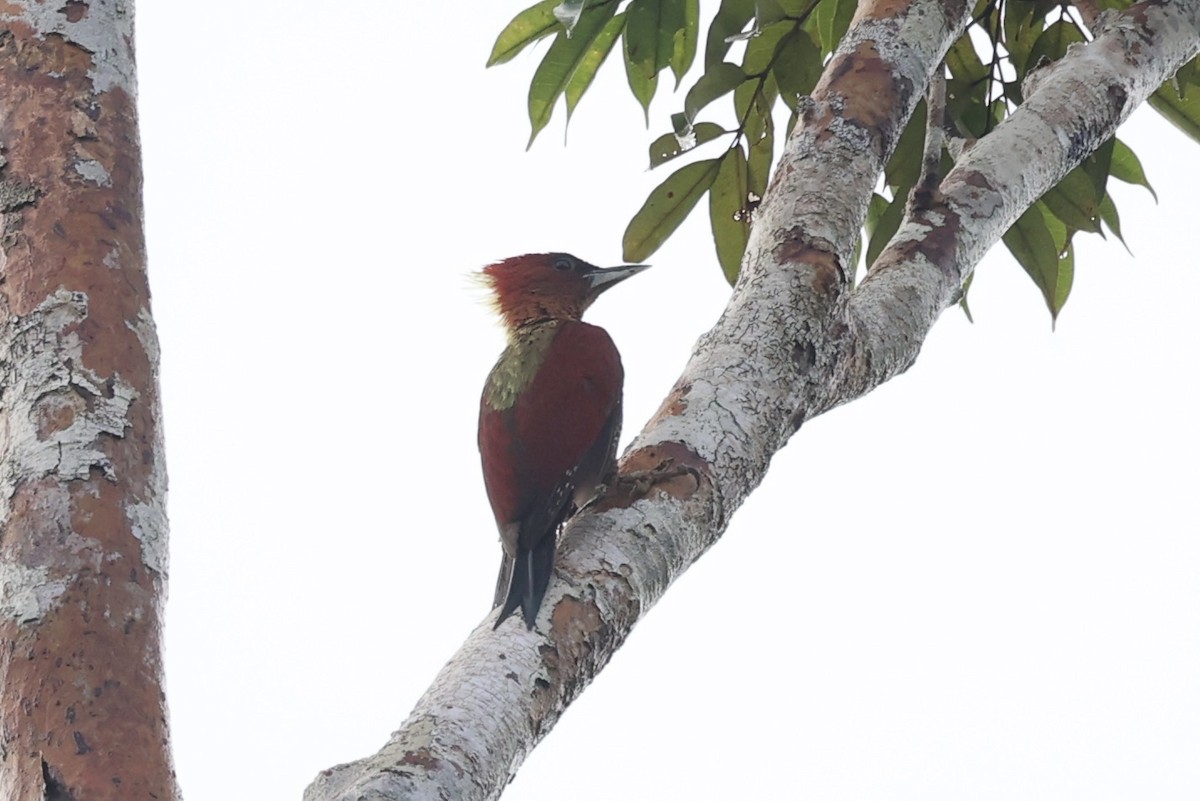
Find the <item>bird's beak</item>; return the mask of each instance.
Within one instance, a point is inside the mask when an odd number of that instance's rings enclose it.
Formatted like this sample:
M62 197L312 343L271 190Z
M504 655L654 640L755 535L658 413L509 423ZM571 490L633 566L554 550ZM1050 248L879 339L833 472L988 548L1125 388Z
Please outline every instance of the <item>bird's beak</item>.
M651 265L641 264L639 265L625 265L608 268L598 268L586 274L586 278L591 288L591 297L597 296L602 292L631 276L648 268Z

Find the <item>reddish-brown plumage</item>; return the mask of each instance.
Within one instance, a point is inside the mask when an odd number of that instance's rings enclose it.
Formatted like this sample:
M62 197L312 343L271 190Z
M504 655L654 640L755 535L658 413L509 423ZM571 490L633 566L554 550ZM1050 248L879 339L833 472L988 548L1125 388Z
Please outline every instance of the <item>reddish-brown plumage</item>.
M552 572L556 531L566 517L589 500L615 467L615 451L620 430L623 371L618 353L605 330L579 321L584 310L603 290L643 268L630 266L602 270L566 254L535 254L504 260L483 270L495 293L497 307L509 331L509 344L489 376L480 402L479 443L485 483L505 551L495 602L503 605L496 626L520 605L527 626L531 629Z
M591 449L608 444L599 440L615 411L619 416L623 377L619 354L605 330L582 322L555 321L552 340L530 384L509 409L497 410L484 403L481 410L479 440L489 498L498 521L516 521L528 516L530 507L544 501L546 493L583 462Z

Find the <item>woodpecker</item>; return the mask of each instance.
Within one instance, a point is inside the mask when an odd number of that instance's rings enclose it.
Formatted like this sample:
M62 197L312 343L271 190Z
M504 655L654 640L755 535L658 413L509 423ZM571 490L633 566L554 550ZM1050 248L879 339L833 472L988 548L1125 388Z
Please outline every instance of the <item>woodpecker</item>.
M601 484L616 471L615 456L621 426L623 370L617 349L605 329L580 321L583 313L600 294L648 265L627 265L602 269L563 252L516 256L486 266L482 273L507 332L508 344L486 380L481 399L478 438L484 481L504 551L493 606L502 606L494 629L520 606L526 627L532 629L553 570L557 532L563 521L593 498Z

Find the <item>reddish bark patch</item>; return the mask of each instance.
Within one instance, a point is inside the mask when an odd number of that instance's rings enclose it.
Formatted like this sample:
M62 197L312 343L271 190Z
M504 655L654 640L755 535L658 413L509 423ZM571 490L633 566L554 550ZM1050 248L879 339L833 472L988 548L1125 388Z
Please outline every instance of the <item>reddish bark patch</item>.
M962 182L970 186L987 190L991 192L996 191L987 176L981 172L976 170L968 172L962 179Z
M844 118L866 130L874 132L874 138L879 142L888 140L893 121L893 112L900 102L896 94L902 87L889 65L882 59L873 42L866 41L858 44L855 50L847 56L843 62L837 65L829 89L843 98Z
M36 408L39 439L45 440L54 434L66 430L75 422L77 411L83 406L83 400L73 393L60 392L43 397L38 403Z
M815 293L824 296L833 295L844 281L844 276L835 258L830 254L828 258L812 265L813 271L811 285Z
M690 383L684 382L675 385L651 419L646 427L651 428L666 419L682 415L688 408L688 396L692 388Z
M941 221L937 224L928 223L928 233L918 241L909 240L901 243L893 248L889 264L902 264L912 260L918 254L922 255L936 266L953 281L958 281L957 248L961 225L958 216L941 206L937 211ZM927 218L928 211L918 215L918 220ZM882 265L880 269L886 269L887 265Z
M812 272L812 281L811 285L814 291L822 295L830 294L839 290L841 284L845 282L845 276L838 263L836 256L825 249L809 244L799 231L792 231L792 238L778 246L774 255L779 264L804 265Z
M406 752L399 762L399 764L417 766L431 772L441 767L441 761L427 748L422 748L414 751Z
M577 696L596 669L594 659L603 638L609 635L596 604L568 595L558 601L551 615L551 645L543 645L539 650L548 679L535 679L533 691L533 725L535 732L539 731L547 716L559 707L561 699L570 700Z
M89 9L87 3L76 0L69 0L65 5L58 9L58 13L66 17L67 21L72 23L78 22L88 16Z
M699 490L702 476L707 474L708 466L704 459L681 443L675 442L664 442L631 452L621 459L619 475L611 482L607 493L593 505L599 513L614 508L626 508L653 492L664 492L677 500L687 500Z

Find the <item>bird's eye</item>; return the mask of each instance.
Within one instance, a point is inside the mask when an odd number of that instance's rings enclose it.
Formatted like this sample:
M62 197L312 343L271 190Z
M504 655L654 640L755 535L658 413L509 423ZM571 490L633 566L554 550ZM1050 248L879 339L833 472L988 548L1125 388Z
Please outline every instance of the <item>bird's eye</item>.
M554 264L554 268L557 270L564 271L572 269L573 266L571 260L564 258L559 258Z

